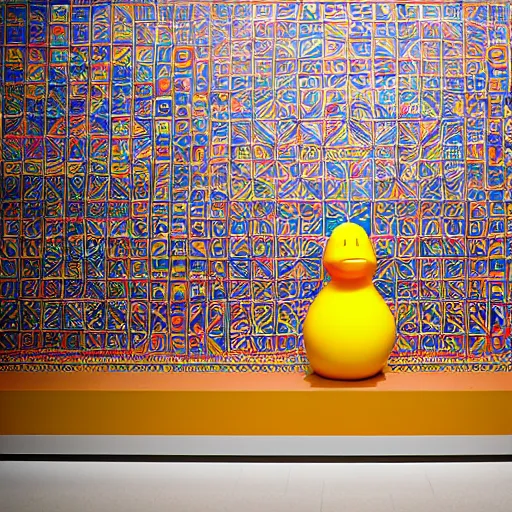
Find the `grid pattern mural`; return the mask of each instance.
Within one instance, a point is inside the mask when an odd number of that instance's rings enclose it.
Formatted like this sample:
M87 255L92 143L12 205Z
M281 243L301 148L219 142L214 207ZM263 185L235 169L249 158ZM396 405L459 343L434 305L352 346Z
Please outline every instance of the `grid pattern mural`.
M510 7L508 3L258 2L60 0L56 1L5 1L0 4L2 134L0 200L0 369L94 369L165 371L298 371L307 365L300 333L306 310L324 280L321 259L324 242L335 226L348 219L363 225L371 234L379 260L375 283L397 316L398 340L390 362L393 370L511 370L512 290L509 273L512 250L512 133L510 83Z

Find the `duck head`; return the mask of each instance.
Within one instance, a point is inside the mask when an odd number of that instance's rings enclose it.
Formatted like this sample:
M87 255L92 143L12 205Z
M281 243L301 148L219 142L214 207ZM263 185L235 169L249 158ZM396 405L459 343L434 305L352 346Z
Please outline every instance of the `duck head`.
M356 223L347 222L335 228L331 236L328 241L324 254L323 262L325 268L334 281L341 281L362 279L364 278L371 279L375 272L377 264L376 258L372 244L367 234L363 228Z

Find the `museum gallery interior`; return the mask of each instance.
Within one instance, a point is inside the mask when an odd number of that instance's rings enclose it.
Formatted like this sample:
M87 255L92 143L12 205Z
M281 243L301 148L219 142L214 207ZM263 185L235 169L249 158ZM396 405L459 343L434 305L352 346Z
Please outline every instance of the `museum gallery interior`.
M451 510L512 510L512 13L510 0L342 0L3 0L0 5L0 491L6 511L66 509L103 510L102 493L120 483L175 505L171 510L369 510L382 512L414 509L399 493L417 488L425 510L440 510L465 485ZM72 496L71 474L83 475L82 502L55 502ZM118 510L148 508L134 497ZM183 495L173 502L170 480ZM255 486L261 490L258 503L250 500ZM356 494L366 478L370 491Z

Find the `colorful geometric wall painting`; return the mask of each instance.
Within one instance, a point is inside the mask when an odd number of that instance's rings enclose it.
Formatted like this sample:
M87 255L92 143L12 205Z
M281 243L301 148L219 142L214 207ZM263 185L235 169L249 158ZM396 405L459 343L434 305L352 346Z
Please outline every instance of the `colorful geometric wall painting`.
M363 225L370 233L380 260L375 282L396 315L399 335L390 363L394 371L441 370L512 370L512 287L510 277L512 226L511 12L509 2L313 2L105 1L99 0L5 1L0 4L1 168L0 203L0 366L1 370L300 371L307 365L300 334L306 310L324 280L321 262L323 244L334 227L348 218Z

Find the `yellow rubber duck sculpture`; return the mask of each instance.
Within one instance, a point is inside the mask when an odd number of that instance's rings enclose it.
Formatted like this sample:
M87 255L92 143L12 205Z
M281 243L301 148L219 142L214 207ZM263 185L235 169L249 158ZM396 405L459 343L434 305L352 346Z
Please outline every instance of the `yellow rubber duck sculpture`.
M372 244L364 229L355 223L347 222L335 228L326 246L323 262L326 270L331 277L331 281L322 289L309 308L303 327L304 340L307 356L314 372L326 378L344 380L357 380L371 377L382 371L395 344L396 334L395 320L389 308L373 284L372 279L376 270L377 262Z

